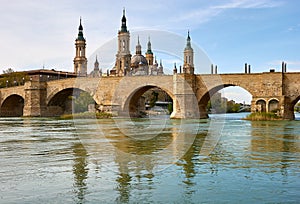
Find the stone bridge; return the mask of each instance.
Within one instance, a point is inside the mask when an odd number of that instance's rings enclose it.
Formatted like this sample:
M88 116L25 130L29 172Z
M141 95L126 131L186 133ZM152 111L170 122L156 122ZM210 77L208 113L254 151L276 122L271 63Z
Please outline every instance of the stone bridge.
M134 116L138 110L138 102L143 93L152 88L157 87L165 91L173 99L173 112L170 118L207 118L206 106L212 95L223 88L231 86L239 86L246 90L252 95L251 108L251 112L261 111L265 112L276 111L285 119L294 119L294 106L300 98L300 73L264 72L265 73L225 74L203 74L199 75L181 74L158 76L106 77L96 78L87 78L83 77L71 78L50 81L34 80L26 82L24 86L19 86L0 89L0 116L57 116L72 111L72 103L71 96L82 91L88 92L93 98L95 102L102 111L112 111L121 116Z

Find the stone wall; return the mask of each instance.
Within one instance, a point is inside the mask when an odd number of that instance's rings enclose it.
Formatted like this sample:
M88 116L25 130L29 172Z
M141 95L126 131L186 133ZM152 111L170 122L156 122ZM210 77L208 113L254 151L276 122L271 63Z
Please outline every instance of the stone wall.
M181 74L158 76L107 77L93 78L78 77L46 82L34 81L26 82L25 86L22 86L0 89L0 112L3 102L10 96L15 94L24 99L24 116L40 116L57 115L65 111L57 107L53 107L49 106L49 101L60 92L67 89L78 89L88 92L99 106L104 110L116 111L120 113L126 113L127 115L136 110L136 104L140 96L146 91L154 87L158 87L167 92L169 96L173 99L173 118L193 118L198 117L202 118L207 117L206 106L210 96L225 87L232 86L240 86L252 94L252 111L257 111L257 101L262 100L266 102L266 110L278 108L281 115L286 119L293 119L293 108L295 104L300 98L300 73L265 72L267 73L243 74L209 74L199 75ZM12 111L10 110L1 110L4 111Z

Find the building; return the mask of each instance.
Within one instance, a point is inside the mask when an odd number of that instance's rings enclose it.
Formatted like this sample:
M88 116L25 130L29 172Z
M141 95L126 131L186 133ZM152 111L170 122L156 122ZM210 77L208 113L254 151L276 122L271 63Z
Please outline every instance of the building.
M74 73L78 75L79 76L87 76L87 59L85 55L86 53L86 41L83 35L83 27L80 18L80 22L78 35L75 41L76 54L74 60L73 59L74 65Z
M139 37L137 42L135 54L132 56L130 49L130 33L127 27L127 21L124 8L123 15L121 19L121 27L118 33L118 47L115 60L114 67L107 71L106 76L135 76L158 75L164 75L164 70L161 59L159 65L156 58L152 50L151 46L150 36L148 39L147 50L144 56L142 53L142 48ZM83 28L82 23L80 18L80 22L78 35L75 41L76 54L74 60L74 72L77 76L100 77L102 76L102 70L99 66L98 58L96 57L93 70L89 75L87 72L87 59L85 55L86 51L86 40L83 35ZM183 73L190 74L194 74L194 65L193 61L194 55L193 49L191 46L191 39L188 31L187 42L184 52ZM178 69L173 69L176 70L176 74ZM181 67L180 72L181 74Z

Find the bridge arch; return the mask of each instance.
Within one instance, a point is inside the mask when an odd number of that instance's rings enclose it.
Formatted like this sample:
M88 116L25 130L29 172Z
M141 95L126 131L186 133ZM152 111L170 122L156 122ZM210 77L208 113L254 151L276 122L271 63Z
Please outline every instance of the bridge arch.
M149 90L156 88L160 89L166 93L172 100L173 102L173 107L174 105L174 102L175 98L172 92L171 93L168 89L155 85L145 85L137 87L129 93L122 107L122 114L125 115L132 117L136 117L139 116L138 111L139 113L139 108L140 104L138 103L145 103L142 101L140 101L141 96ZM175 106L173 109L174 110Z
M279 110L279 100L276 98L272 98L268 100L268 112L272 112L276 111L275 112Z
M295 114L294 114L296 110L299 114L300 110L299 112L299 107L295 107L297 104L298 103L300 102L300 95L297 97L293 99L295 100L291 100L290 104L288 106L288 110L291 115L291 119L295 119Z
M50 95L49 100L48 98L47 108L49 115L54 116L58 116L64 114L70 114L76 112L83 112L88 111L88 106L77 108L79 106L75 106L74 102L80 97L87 97L83 99L81 99L87 101L92 100L92 102L95 106L95 101L89 92L83 90L78 88L66 88L59 91L54 94ZM82 96L82 93L86 93L86 95Z
M225 84L221 84L210 87L209 86L207 90L202 96L198 97L198 105L200 112L200 117L202 118L206 118L208 117L207 108L208 103L211 99L213 95L214 95L219 91L226 88L231 87L238 87L244 90L252 96L254 95L248 90L248 89L241 85L239 85L228 83L223 83Z
M25 99L21 96L17 94L13 94L8 96L7 96L3 101L1 105L0 112L0 116L3 117L18 117L23 116L24 100Z

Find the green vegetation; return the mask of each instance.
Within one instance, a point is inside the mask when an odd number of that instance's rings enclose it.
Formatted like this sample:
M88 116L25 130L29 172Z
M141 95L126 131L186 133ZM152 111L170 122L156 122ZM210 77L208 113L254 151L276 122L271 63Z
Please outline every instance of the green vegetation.
M219 99L215 100L213 99L208 102L207 108L208 112L221 113L236 113L240 111L241 105L241 104L235 102L231 100L232 101L228 101L223 98L224 99L220 100L222 99L218 100Z
M81 91L78 97L71 96L74 101L74 112L76 113L80 113L88 111L88 106L91 104L95 104L95 103L91 95L87 92Z
M60 119L75 119L73 118L80 119L91 119L95 118L100 119L107 119L112 117L112 114L104 112L96 112L98 113L92 112L84 112L82 113L66 114L65 114L61 116L60 115Z
M0 77L0 88L2 88L14 86L24 85L25 82L29 80L29 76L24 72L14 72L14 70L10 68L7 68L9 69L3 71L3 73Z
M170 115L173 111L173 104L168 104L167 110L168 108L168 112Z
M155 91L152 91L152 95L151 93L152 96L150 100L150 103L149 104L151 108L154 107L156 102L157 102L159 93Z
M258 121L265 121L275 120L279 120L283 119L276 114L277 113L271 112L254 112L256 113L252 113L245 118L244 118L245 120Z

